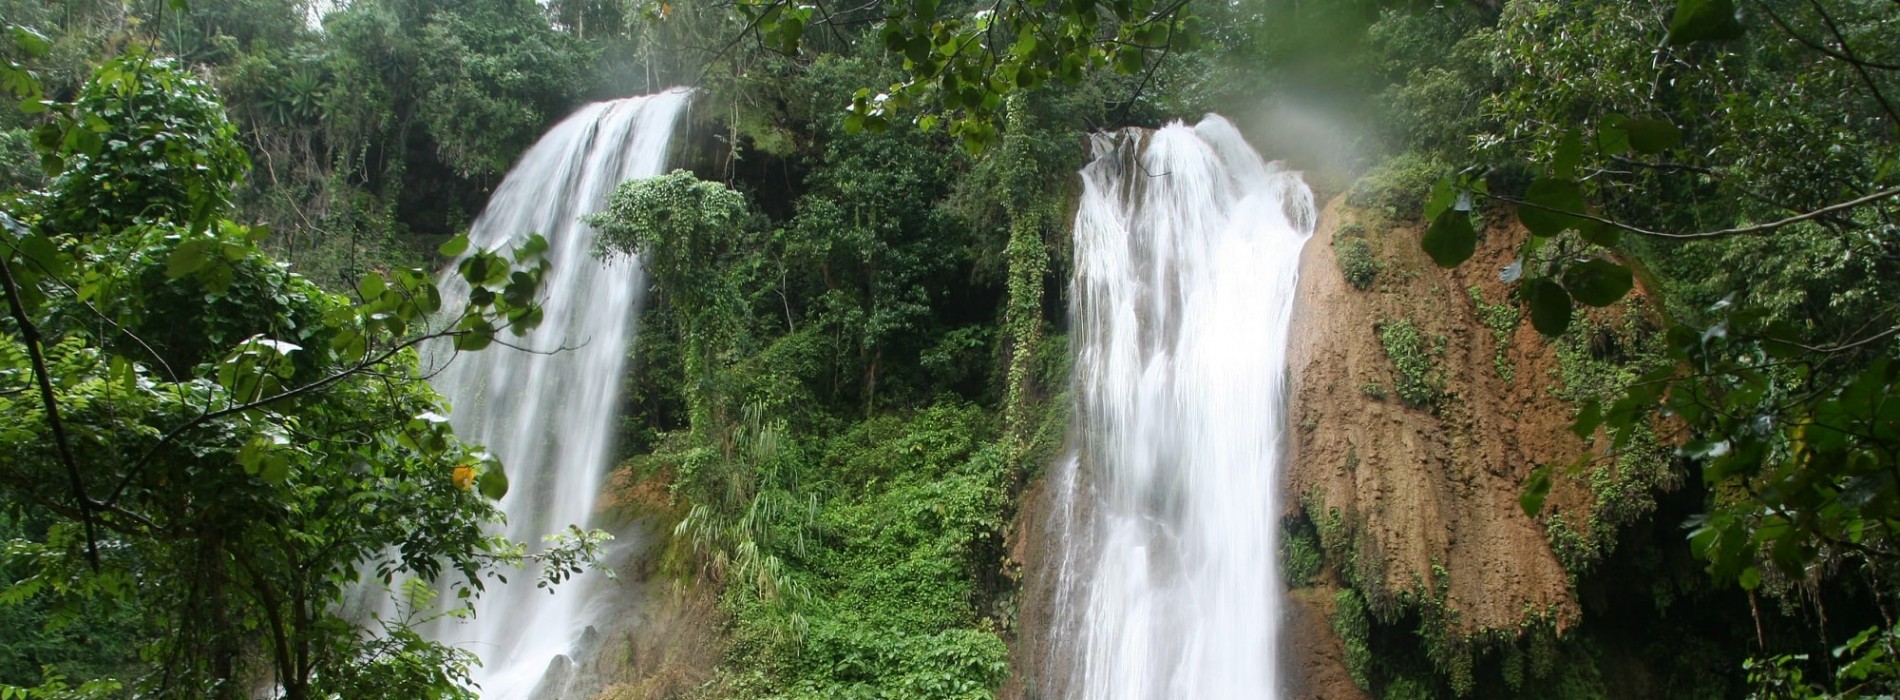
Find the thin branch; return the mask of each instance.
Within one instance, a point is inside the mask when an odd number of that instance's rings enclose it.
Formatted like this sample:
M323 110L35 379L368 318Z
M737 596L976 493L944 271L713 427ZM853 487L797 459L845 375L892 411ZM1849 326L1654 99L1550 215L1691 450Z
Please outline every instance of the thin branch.
M1838 52L1822 43L1809 38L1796 30L1770 6L1764 2L1757 0L1756 5L1761 8L1775 25L1792 38L1810 49L1840 61L1862 65L1882 70L1900 71L1900 64L1891 64L1863 59Z
M1817 0L1808 0L1833 35L1842 53L1874 97L1892 121L1892 126L1896 131L1900 131L1900 113L1886 98L1871 75L1867 71L1867 64L1855 57L1842 32L1832 17Z
M57 451L69 477L72 494L78 504L81 520L86 531L88 556L93 570L99 572L100 564L94 519L92 513L93 503L86 493L80 470L61 417L56 396L42 350L42 338L20 301L18 287L6 261L0 257L0 285L7 297L10 312L18 325L30 359L42 402L52 431Z
M1669 239L1704 239L1769 232L1793 224L1830 215L1900 195L1900 186L1807 212L1762 224L1691 233L1675 233L1652 231L1592 214L1563 210L1507 196L1493 194L1485 196L1516 205L1579 218L1615 227L1622 230L1649 237Z

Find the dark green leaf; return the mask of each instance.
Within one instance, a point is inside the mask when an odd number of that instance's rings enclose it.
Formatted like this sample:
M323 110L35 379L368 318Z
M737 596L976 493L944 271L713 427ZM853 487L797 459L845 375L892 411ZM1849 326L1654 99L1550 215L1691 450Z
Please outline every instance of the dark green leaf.
M1564 133L1555 151L1551 167L1553 173L1557 178L1568 179L1574 178L1582 156L1582 140L1579 132L1575 128Z
M1434 184L1426 200L1424 211L1424 218L1428 221L1435 221L1446 210L1452 207L1457 198L1457 188L1452 175L1447 175L1438 179Z
M1572 304L1569 294L1556 281L1541 277L1526 281L1521 293L1529 308L1534 328L1541 334L1550 337L1560 336L1568 329L1572 312Z
M1446 268L1455 267L1471 257L1475 251L1476 235L1467 213L1453 209L1446 209L1437 216L1422 238L1421 245L1436 264Z
M1597 146L1600 154L1604 156L1612 156L1621 154L1631 149L1630 135L1627 129L1628 117L1621 114L1611 114L1603 118L1597 132Z
M1535 518L1541 511L1552 484L1550 465L1539 465L1533 469L1520 495L1520 505L1525 515Z
M1743 33L1743 28L1738 20L1732 0L1679 0L1670 25L1667 41L1670 45L1682 45L1698 41L1718 41L1739 38Z
M1633 287L1633 277L1629 268L1601 259L1593 259L1568 266L1563 277L1564 285L1575 299L1584 304L1597 307L1609 306L1621 300Z
M1572 425L1572 432L1582 439L1588 440L1601 424L1603 420L1602 409L1600 401L1594 398L1587 401L1580 410Z
M454 346L457 351L479 351L485 349L492 343L494 331L491 327L485 330L474 330L455 337Z
M69 271L72 261L68 256L62 254L55 243L44 236L30 235L20 241L19 248L22 255L33 264L37 271L56 277L61 277Z
M1579 226L1584 220L1573 213L1584 212L1584 202L1580 187L1573 180L1543 177L1536 180L1527 188L1525 196L1527 203L1518 207L1518 217L1534 236L1552 237L1570 228Z
M1677 147L1682 142L1682 131L1666 119L1630 119L1626 126L1630 145L1638 153L1653 155Z

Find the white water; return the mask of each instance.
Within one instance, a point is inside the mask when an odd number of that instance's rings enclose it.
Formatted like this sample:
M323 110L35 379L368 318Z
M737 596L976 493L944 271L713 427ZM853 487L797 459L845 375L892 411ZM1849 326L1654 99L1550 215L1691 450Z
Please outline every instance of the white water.
M1263 700L1280 696L1276 643L1283 589L1278 577L1278 473L1287 421L1284 414L1285 354L1300 252L1315 223L1312 195L1296 174L1262 161L1227 120L1211 115L1193 128L1176 123L1158 131L1126 130L1094 136L1094 160L1082 171L1084 191L1074 225L1075 271L1072 294L1078 411L1077 451L1057 465L1059 577L1054 653L1043 695L1074 700Z
M469 233L473 247L506 248L535 232L546 236L551 267L544 281L544 322L524 338L505 338L512 344L539 350L573 348L552 354L534 354L496 346L453 358L433 383L452 402L452 424L460 438L484 445L504 463L513 486L500 504L507 516L506 536L535 548L546 535L589 526L610 460L620 382L645 283L636 260L601 261L591 256L595 230L577 218L604 209L606 197L622 181L662 174L674 131L690 95L679 91L597 103L582 108L545 134L508 174ZM476 652L484 665L473 674L484 698L498 700L561 697L575 676L576 654L594 617L587 604L592 573L563 584L555 596L534 586L535 572L522 571L506 585L490 584L471 621L446 623L432 631L438 640ZM467 289L450 267L441 284L444 298L464 297Z

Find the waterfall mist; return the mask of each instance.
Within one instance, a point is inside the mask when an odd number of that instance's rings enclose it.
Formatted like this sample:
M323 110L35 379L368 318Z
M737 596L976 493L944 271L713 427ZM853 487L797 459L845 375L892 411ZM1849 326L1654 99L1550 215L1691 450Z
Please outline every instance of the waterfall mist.
M1094 135L1092 161L1082 172L1084 190L1074 225L1075 263L1072 297L1077 431L1074 450L1052 471L1059 561L1051 662L1043 680L1046 697L1076 700L1261 700L1280 696L1275 638L1282 611L1278 559L1279 470L1285 431L1285 354L1300 254L1316 219L1312 193L1297 175L1261 159L1227 120L1211 115L1194 128L1177 123L1156 131L1132 129Z
M623 181L662 174L674 132L691 93L676 90L653 95L596 103L578 110L542 137L509 172L469 233L473 247L503 248L536 232L548 238L550 269L544 281L544 322L532 332L509 343L542 352L525 352L499 347L449 358L446 348L436 348L435 364L452 359L433 382L454 407L451 420L460 438L484 445L505 464L513 486L500 505L507 516L506 536L536 549L544 536L590 525L612 456L619 390L645 282L636 260L601 261L591 256L595 231L578 217L604 209L607 196ZM534 586L534 572L524 571L505 585L490 584L471 621L444 621L431 630L435 639L477 652L484 665L473 672L484 699L505 700L563 697L575 679L577 647L586 643L594 616L588 607L599 573L589 573L562 585L555 596ZM451 266L441 282L445 298L465 297L467 288Z

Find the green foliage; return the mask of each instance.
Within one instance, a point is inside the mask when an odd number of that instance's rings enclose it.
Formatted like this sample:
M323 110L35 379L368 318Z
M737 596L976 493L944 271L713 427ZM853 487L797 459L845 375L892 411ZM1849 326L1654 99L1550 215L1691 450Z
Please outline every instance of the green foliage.
M1290 519L1283 528L1280 555L1280 568L1283 580L1289 588L1298 588L1306 586L1321 572L1324 562L1317 535L1303 519Z
M80 695L121 683L151 697L240 697L244 680L269 674L287 697L464 697L472 654L421 638L410 627L429 618L430 583L442 583L466 606L498 566L524 562L521 547L487 532L500 516L491 503L507 490L502 466L482 449L455 440L413 348L431 340L473 350L502 328L521 333L541 317L533 296L545 267L538 238L508 255L477 250L462 271L472 293L449 315L430 274L405 268L363 278L358 301L326 293L284 269L257 247L265 232L230 222L227 197L243 163L221 111L203 87L169 64L136 52L102 67L74 105L50 105L60 117L42 128L43 161L59 167L44 198L0 198L0 290L10 316L0 347L0 502L28 522L0 554L10 584L0 604L46 610L45 633L96 626L113 631L102 652L136 644L138 661L93 671L125 675L82 684ZM342 605L364 574L372 588L404 577L410 603L402 617L367 622L347 615ZM536 558L546 581L557 582L598 553L599 535L584 534ZM34 696L67 697L62 678L50 674ZM92 137L115 137L96 149Z
M1334 632L1342 642L1345 651L1344 664L1354 683L1363 689L1371 689L1372 658L1370 642L1371 623L1364 605L1356 591L1350 588L1342 588L1334 595L1334 609L1331 620Z
M581 70L592 60L584 46L575 37L558 31L546 23L542 8L531 0L502 0L445 8L433 15L421 32L414 50L426 59L417 61L415 80L428 88L418 96L417 116L430 133L445 164L463 176L500 174L551 123L573 103L581 85Z
M1435 696L1430 686L1406 677L1400 677L1387 684L1380 696L1381 700L1430 700Z
M1375 328L1388 359L1392 361L1394 368L1395 392L1402 402L1415 408L1432 408L1442 397L1445 389L1446 377L1439 364L1447 340L1442 336L1423 334L1409 319L1383 320Z
M1383 269L1383 265L1373 254L1370 244L1362 237L1336 237L1333 246L1336 260L1347 282L1357 289L1362 290L1369 289L1377 275Z
M1386 222L1406 220L1423 206L1434 183L1451 170L1446 164L1431 157L1407 154L1385 161L1357 180L1347 195L1347 203L1356 209L1373 213Z
M207 227L218 213L229 209L233 190L250 164L211 89L174 62L136 49L101 66L69 110L54 110L55 120L39 129L49 172L57 172L44 213L50 224L76 235L92 235L133 220L174 220L196 231Z
M1803 668L1808 660L1806 654L1787 654L1766 658L1750 658L1743 665L1750 688L1749 700L1846 700L1850 698L1873 698L1893 694L1900 684L1900 638L1891 627L1885 629L1875 626L1863 630L1831 651L1837 662L1832 690L1807 680Z
M1516 306L1509 304L1491 304L1484 301L1481 290L1475 286L1466 289L1476 309L1479 322L1491 331L1492 341L1495 348L1493 362L1495 371L1506 384L1513 383L1515 376L1515 366L1509 359L1510 341L1521 319L1521 312Z
M32 190L39 184L41 172L37 164L37 154L32 144L32 135L24 129L6 128L0 130L0 190Z

